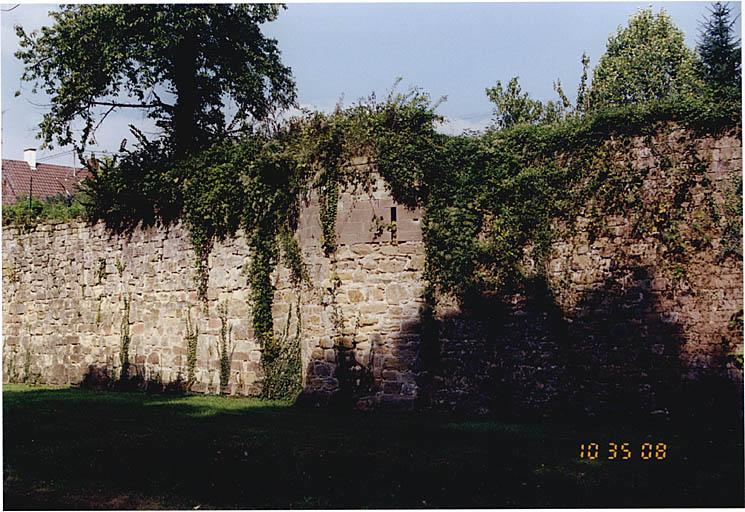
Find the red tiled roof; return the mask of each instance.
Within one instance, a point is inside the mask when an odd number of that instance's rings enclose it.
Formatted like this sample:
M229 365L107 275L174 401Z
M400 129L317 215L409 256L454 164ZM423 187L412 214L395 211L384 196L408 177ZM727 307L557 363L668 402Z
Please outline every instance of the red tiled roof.
M78 189L80 182L89 175L87 169L41 163L37 163L37 169L32 171L27 162L22 160L10 160L2 159L2 205L14 204L19 199L28 198L30 190L33 197L41 199L61 195L65 196L74 194Z

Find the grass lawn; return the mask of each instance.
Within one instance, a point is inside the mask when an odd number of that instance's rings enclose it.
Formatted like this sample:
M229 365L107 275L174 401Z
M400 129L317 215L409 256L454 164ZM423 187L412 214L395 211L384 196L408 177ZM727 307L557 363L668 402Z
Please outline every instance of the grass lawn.
M379 508L454 507L743 506L743 453L741 420L728 427L665 424L652 427L595 424L511 423L489 420L474 421L427 414L345 414L299 409L285 403L209 396L174 397L133 393L94 392L75 389L5 385L3 389L4 461L4 505L6 509L167 508ZM646 440L665 441L669 447L665 460L642 460L636 452L630 461L609 460L603 455L594 461L579 460L579 443L596 441L602 446L613 440L628 441L633 449Z

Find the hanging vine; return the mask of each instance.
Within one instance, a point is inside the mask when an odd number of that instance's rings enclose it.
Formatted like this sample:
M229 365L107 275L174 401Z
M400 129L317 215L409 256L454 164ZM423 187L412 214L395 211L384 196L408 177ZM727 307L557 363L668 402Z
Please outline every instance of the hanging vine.
M186 334L185 336L187 348L187 389L190 389L196 381L196 375L197 353L199 334L199 328L198 321L192 323L191 316L191 308L188 309L186 316Z
M130 327L130 315L131 297L129 293L123 295L123 308L120 332L120 360L121 368L120 379L125 382L129 377L129 370L130 366L129 351L131 342Z
M232 342L232 327L228 321L228 310L227 303L223 302L218 307L218 314L221 326L218 340L217 341L217 351L219 359L219 374L220 392L224 393L228 392L230 379L232 358L234 350L234 346Z

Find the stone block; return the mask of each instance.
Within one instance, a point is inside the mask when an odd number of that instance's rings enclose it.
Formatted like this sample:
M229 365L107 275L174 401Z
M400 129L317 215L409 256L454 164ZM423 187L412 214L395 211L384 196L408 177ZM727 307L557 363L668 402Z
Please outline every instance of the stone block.
M347 292L347 296L349 300L349 302L354 303L358 303L363 301L365 297L361 289L352 289Z
M353 348L354 344L354 341L352 337L348 335L344 336L340 336L337 341L337 343L343 347L348 349Z
M399 304L402 300L407 298L408 296L404 287L397 283L391 283L386 286L385 293L386 300L388 304L395 305Z
M384 313L388 310L388 305L383 302L368 302L361 305L359 309L362 314L376 315Z

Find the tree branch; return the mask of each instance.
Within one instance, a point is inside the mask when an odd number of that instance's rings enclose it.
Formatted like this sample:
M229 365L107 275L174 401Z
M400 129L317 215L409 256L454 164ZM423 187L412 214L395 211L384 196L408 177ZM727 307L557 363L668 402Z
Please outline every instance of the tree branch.
M140 104L136 104L113 102L107 102L93 101L89 104L99 106L105 106L117 108L159 108L157 107L173 108L173 106L162 102L146 103Z
M96 125L92 130L90 134L91 138L95 137L95 133L100 126L110 113L115 110L116 106L111 106L107 112L103 115Z

